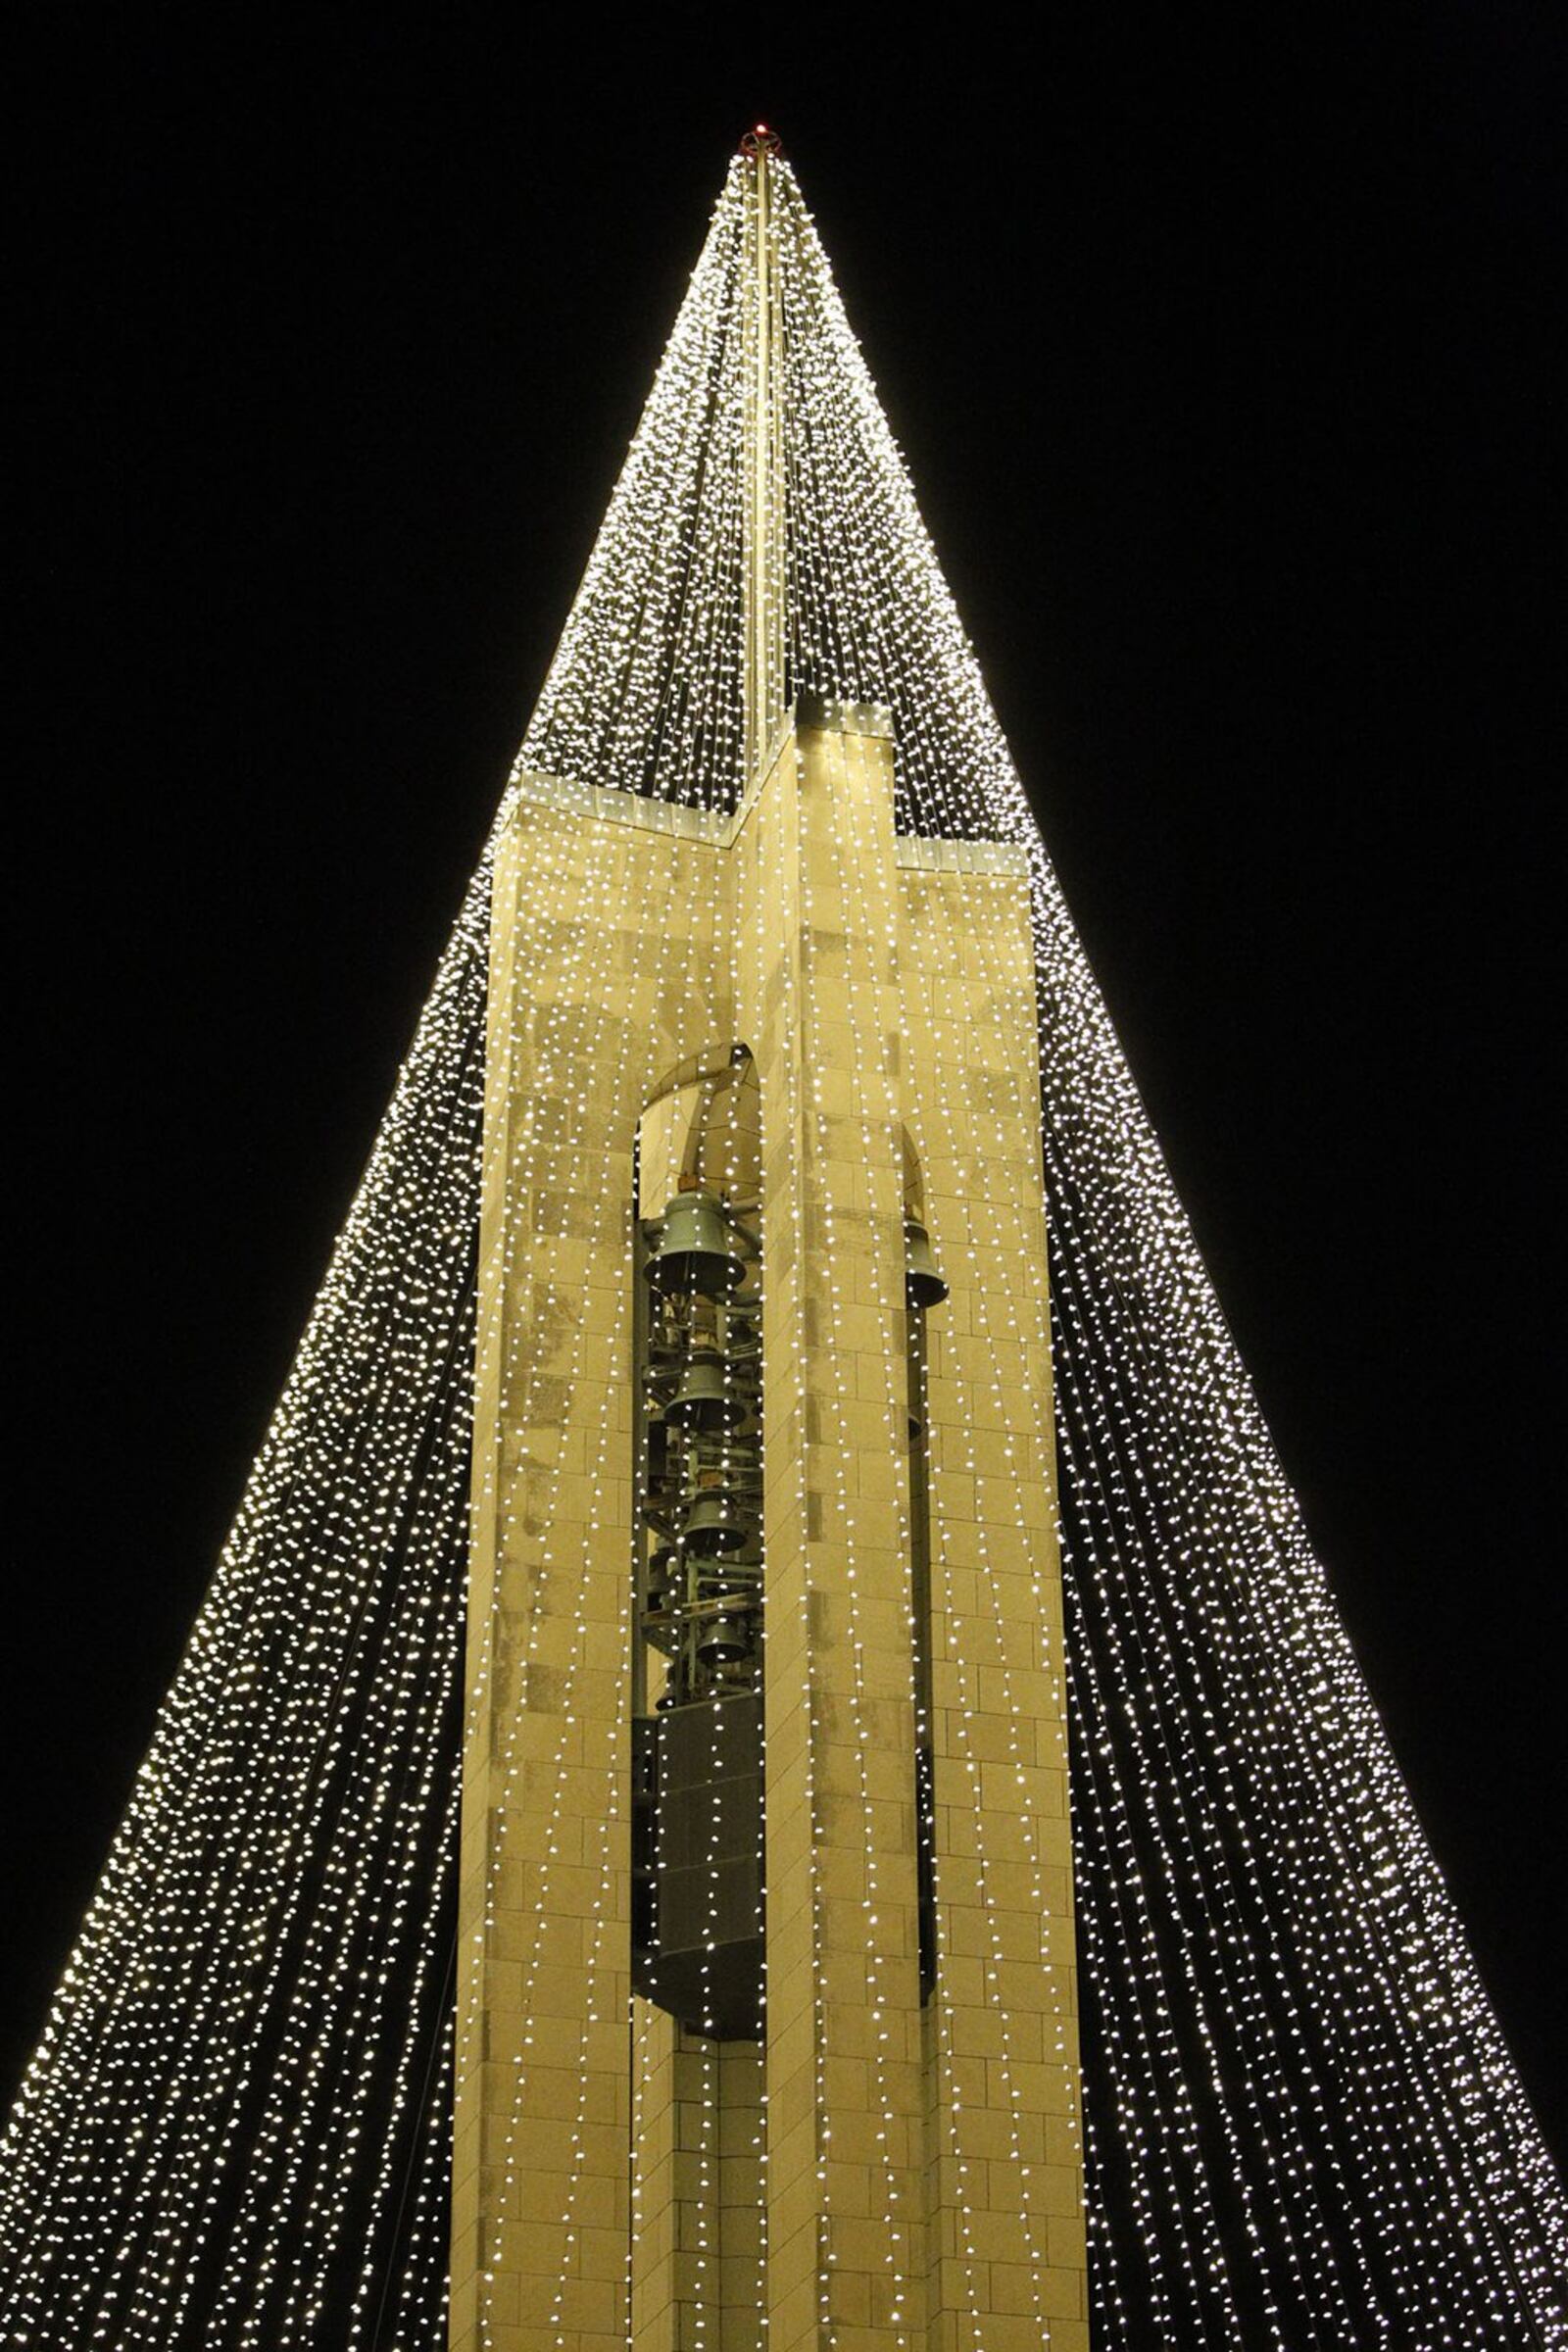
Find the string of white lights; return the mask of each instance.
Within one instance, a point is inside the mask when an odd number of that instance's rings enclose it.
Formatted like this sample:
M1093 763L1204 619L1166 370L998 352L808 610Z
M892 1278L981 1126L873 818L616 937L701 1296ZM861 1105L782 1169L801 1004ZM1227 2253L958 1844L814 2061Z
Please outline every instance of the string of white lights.
M352 2021L353 2043L298 2101L298 2132L324 2143L368 2106L384 2132L376 2155L406 2158L419 2135L397 2126L398 2085L420 2044L438 2035L448 1897L442 1829L450 1806L455 1717L437 1696L456 1688L466 1519L471 1194L483 1001L484 877L469 897L135 1792L9 2129L0 2221L5 2323L18 2343L204 2341L215 2313L266 2301L274 2268L239 2257L234 2231L251 2164L270 2142L263 2105L289 2077L290 2055L350 2023L334 1984L300 1963L307 1950L349 1951L366 1928L366 1886L348 1857L392 1849L412 1875L362 1949L376 2000ZM363 2180L351 2167L362 2250L372 2266L384 2250L404 2180ZM392 1838L367 1819L366 1797L400 1769L407 1802ZM288 2214L290 2255L314 2264L323 2214L308 2206Z
M1568 2235L1562 2193L1311 1550L1042 847L912 493L789 167L774 166L771 274L778 318L785 572L782 702L806 689L892 711L900 822L910 833L1009 841L1028 855L1032 884L1065 1567L1089 2225L1097 2342L1460 2347L1568 2344ZM472 886L0 2150L0 2338L16 2345L290 2352L324 2340L432 2352L443 2339L459 1745L491 846ZM533 770L697 808L735 808L748 777L744 710L748 166L723 193L518 759ZM958 1603L958 1574L934 1544L933 1566L958 1646L943 1663L965 1782L1028 1770L1029 1673ZM606 2009L615 1960L606 1849L581 1851L558 1803L545 1852L495 1847L492 1872L589 1893L587 2034L622 2030ZM501 1775L583 1768L574 1748L578 1678L601 1672L607 1629L572 1611L583 1571L548 1515L532 1537L570 1629L552 1752L533 1724L497 1762ZM540 1034L540 1115L512 1140L526 1180L543 1188L594 1144L584 1035ZM875 1801L873 1630L882 1604L851 1543L852 1803ZM1010 1949L1004 1890L1056 1867L1036 1840L1015 1856L981 1837L982 1949L940 1955L994 1982ZM961 1457L933 1463L933 1480L1038 1475L1040 1433L1011 1431L983 1379ZM560 2086L567 2201L557 2216L586 2247L597 2229L587 2067ZM591 1002L586 926L571 934L582 876L539 861L525 916ZM890 2326L912 2325L912 2283L897 2165L881 2162L890 2221L884 2262ZM553 2094L546 2009L526 2002L512 2122ZM722 2160L723 2060L698 2051L693 2063L705 2180ZM1015 2104L1006 2157L1034 2260L1051 2223ZM699 2337L712 2343L723 2306L723 2248L705 2238L691 2276ZM608 1407L581 1463L562 1472L588 1495L619 1472L622 1435ZM1004 1695L1006 1756L982 1755L965 1713L983 1674ZM880 2043L866 2060L886 2149L901 2123L896 2061ZM845 1926L814 1880L810 1931L818 1953ZM1034 2057L1014 2036L994 2054L1006 2096ZM959 2269L974 2275L973 2215L959 2211ZM554 2323L566 2329L578 2282L563 2278ZM542 1946L523 1955L524 1984L544 1984ZM593 1052L621 1053L607 1012Z

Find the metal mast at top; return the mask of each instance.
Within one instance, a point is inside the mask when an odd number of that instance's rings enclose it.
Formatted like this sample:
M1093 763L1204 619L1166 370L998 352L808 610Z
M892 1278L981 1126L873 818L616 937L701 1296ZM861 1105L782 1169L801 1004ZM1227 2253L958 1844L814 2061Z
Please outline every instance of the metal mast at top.
M783 378L774 220L774 178L781 141L764 123L758 123L740 142L747 172L746 277L746 469L744 596L745 661L745 734L748 776L755 776L765 759L784 701L784 611L785 601L783 442L779 405Z

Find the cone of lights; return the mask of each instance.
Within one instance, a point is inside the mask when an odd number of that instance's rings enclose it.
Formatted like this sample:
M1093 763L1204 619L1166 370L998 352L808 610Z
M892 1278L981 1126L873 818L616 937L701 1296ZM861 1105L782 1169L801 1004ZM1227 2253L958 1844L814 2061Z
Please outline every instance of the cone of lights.
M1027 865L1050 1265L1054 1428L1012 1428L982 1354L932 1311L931 1594L958 1641L936 1662L952 1788L972 1797L976 1947L958 1957L988 2003L1015 1966L1003 1924L1030 1887L1044 1910L1064 1864L1054 1853L1004 1849L992 1792L1029 1770L1031 1699L997 1642L1003 1556L961 1556L957 1501L982 1487L1022 1492L1050 1458L1063 1560L1082 2042L1084 2156L1095 2343L1530 2345L1568 2342L1564 2201L1415 1818L1032 821L982 680L789 165L762 145L729 171L638 432L350 1215L5 2136L0 2180L0 2323L17 2346L436 2347L447 2339L447 2279L466 2259L473 2288L470 2340L503 2347L517 2327L499 2282L524 2234L542 2222L574 2247L528 2324L562 2346L602 2340L581 2290L604 2231L625 2234L595 2165L593 2039L630 2025L651 2178L661 2069L692 2127L680 2294L714 2351L762 2303L769 2249L703 2235L723 2166L768 2154L756 2075L730 2043L675 2049L647 2002L627 2010L626 1922L615 1914L632 1803L630 1767L606 1799L606 1837L583 1846L573 1781L597 1676L622 1672L632 1649L633 1579L608 1625L590 1606L601 1525L617 1524L629 1464L614 1382L570 1461L474 1440L475 1365L528 1388L530 1433L548 1429L555 1382L631 1359L631 1283L584 1312L564 1205L608 1148L595 1102L623 1034L587 983L629 867L597 833L598 925L580 915L585 874L545 855L513 876L540 935L549 933L564 1011L531 1037L537 1083L497 1064L514 1050L491 952L491 881L524 807L620 797L675 836L741 811L778 731L807 702L825 722L875 707L887 713L899 832L956 869L992 844ZM458 1988L460 1759L485 1712L519 1729L488 1758L497 1819L527 1822L525 1843L495 1837L468 1876L461 1916L544 1915L569 1888L582 2047L551 2030L555 1961L520 1937L513 1970L514 2035L482 2159L512 2219L479 2259L449 2249ZM945 2175L945 2304L956 2342L998 2345L989 2220L998 2190L957 2160ZM1013 2315L1030 2342L1084 2340L1039 2302L1056 2225L1022 2138L982 2161L1007 2182L1025 2247ZM486 1094L507 1093L507 1182L554 1245L559 1278L531 1360L514 1298L524 1230L486 1198ZM926 2322L902 2295L924 2218L901 2203L889 2177L878 2342L924 2347ZM995 1288L994 1253L1024 1246L994 1209L984 1228L932 1215L945 1279ZM538 1605L528 1623L493 1622L466 1567L475 1543L527 1555ZM1042 2055L1002 2037L984 2054L945 2047L948 2072L990 2069L999 2114L1023 2118ZM525 2117L551 2117L566 2191L545 2215L522 2160ZM903 2060L872 2040L865 2092L893 2115ZM969 1132L931 1133L924 1152L961 1172ZM691 939L668 932L656 979L677 987ZM973 976L1002 994L1017 985L977 944ZM854 1728L868 1817L878 1800L865 1728ZM765 1254L772 1293L787 1281L788 1236ZM902 1460L910 1444L889 1398L886 1443ZM829 1324L857 1311L849 1289L821 1304ZM829 2306L808 2315L813 2343L842 2324ZM1045 1348L1016 1294L1018 1346Z

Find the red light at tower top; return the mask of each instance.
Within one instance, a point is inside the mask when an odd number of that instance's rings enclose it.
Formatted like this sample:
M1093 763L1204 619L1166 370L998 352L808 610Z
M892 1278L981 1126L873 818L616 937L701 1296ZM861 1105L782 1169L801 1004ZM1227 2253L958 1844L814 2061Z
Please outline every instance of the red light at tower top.
M760 122L744 134L739 144L739 152L753 161L763 154L776 159L782 155L782 143L777 133L764 122Z

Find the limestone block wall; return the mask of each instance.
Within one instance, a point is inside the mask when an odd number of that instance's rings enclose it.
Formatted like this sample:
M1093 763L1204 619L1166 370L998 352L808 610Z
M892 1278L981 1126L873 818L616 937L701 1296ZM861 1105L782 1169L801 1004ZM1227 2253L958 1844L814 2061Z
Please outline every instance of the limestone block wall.
M641 1107L678 1047L696 994L725 1020L726 867L702 830L623 822L596 813L612 797L540 782L524 793L497 862L493 906L462 1847L451 2342L457 2352L625 2344L631 2103L628 1653L632 1523L629 1256L633 1136Z

